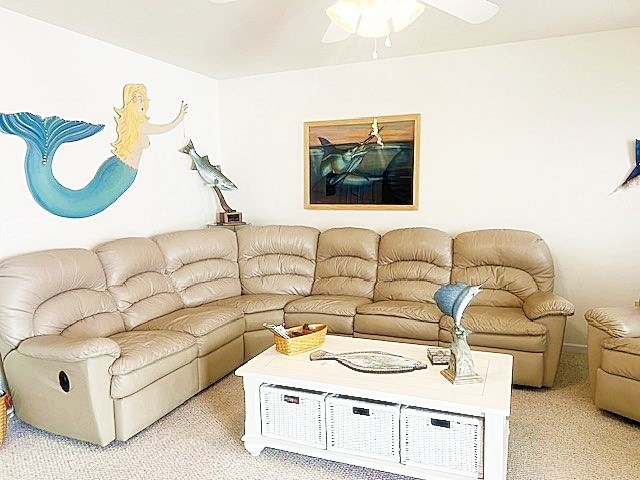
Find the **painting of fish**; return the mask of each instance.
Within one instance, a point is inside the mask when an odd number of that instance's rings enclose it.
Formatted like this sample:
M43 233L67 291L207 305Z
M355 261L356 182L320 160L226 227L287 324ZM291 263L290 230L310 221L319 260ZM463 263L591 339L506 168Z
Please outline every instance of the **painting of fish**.
M335 354L324 350L316 350L310 354L309 358L311 361L326 360L334 360L347 367L360 372L371 373L403 373L421 369L425 369L429 366L422 362L409 358L381 351L361 351Z
M418 187L418 167L420 114L413 114L329 121L305 122L305 209L369 209L408 210L417 209Z

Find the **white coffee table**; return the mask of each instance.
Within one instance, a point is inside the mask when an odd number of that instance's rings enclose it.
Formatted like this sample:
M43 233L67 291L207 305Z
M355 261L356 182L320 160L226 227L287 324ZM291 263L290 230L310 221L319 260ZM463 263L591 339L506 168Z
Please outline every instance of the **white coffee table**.
M278 449L425 479L469 479L469 477L405 465L391 461L367 458L298 444L294 442L261 436L260 385L264 383L362 398L484 418L484 480L506 479L506 470L512 375L512 359L510 355L482 352L473 352L476 372L486 380L482 383L453 386L440 372L445 366L430 366L426 369L400 374L371 374L354 371L333 360L309 361L309 352L289 356L281 354L272 347L237 369L236 375L243 377L245 400L245 433L242 439L247 450L256 457L266 447ZM419 345L328 335L321 349L334 353L368 350L376 350L401 355L428 363L425 346Z

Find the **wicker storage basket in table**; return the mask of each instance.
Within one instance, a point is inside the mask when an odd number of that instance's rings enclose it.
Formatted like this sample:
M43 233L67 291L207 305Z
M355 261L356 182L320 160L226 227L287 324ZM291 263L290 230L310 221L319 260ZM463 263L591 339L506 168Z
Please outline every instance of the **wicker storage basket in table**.
M7 402L8 394L0 393L0 446L2 445L7 435L8 426L7 417Z
M327 450L399 462L399 433L400 405L335 395L330 395L326 398L327 432Z
M323 324L304 324L306 325L289 328L286 332L293 338L285 339L277 335L274 335L276 350L281 353L288 355L293 355L311 350L318 347L323 344L327 330L327 326Z
M261 384L260 389L260 400L262 431L262 436L287 440L319 448L326 449L326 428L324 400L327 394L322 392L316 392L267 384Z
M439 411L403 406L401 410L401 463L412 466L417 466L444 472L468 476L472 478L483 478L483 446L484 422L483 418L449 413Z

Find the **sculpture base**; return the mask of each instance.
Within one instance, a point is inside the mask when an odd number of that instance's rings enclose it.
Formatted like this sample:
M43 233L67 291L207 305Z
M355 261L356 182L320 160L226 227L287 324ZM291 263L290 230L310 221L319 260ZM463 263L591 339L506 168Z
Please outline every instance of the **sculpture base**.
M441 374L454 385L470 384L483 382L484 380L481 376L476 374L468 375L457 375L449 369L441 370Z
M242 212L222 212L218 213L218 220L217 225L234 225L245 224L242 219Z

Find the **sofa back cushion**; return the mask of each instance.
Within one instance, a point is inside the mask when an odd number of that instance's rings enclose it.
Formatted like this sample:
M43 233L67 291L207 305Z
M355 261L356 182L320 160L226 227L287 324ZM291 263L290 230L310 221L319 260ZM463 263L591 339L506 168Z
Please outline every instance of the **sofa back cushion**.
M176 292L166 272L165 260L157 244L149 238L122 238L99 245L95 249L105 273L108 290L115 299L118 310L122 313L127 331L154 318L176 311L184 306L180 297Z
M238 243L238 260L242 294L280 294L309 295L313 281L318 237L319 231L313 227L299 226L248 226L240 229L236 232Z
M441 286L450 283L452 263L452 238L448 234L436 229L418 227L416 228L405 228L389 231L380 238L377 279L374 294L374 301L391 300L424 301L434 303L433 295Z
M504 229L494 229L467 232L459 234L453 240L453 259L452 282L463 282L470 285L482 285L482 290L471 303L476 306L490 306L521 307L524 300L530 295L539 291L548 292L553 290L554 276L553 261L548 247L544 240L534 233L525 231Z
M317 261L315 277L311 294L316 295L342 295L372 298L376 279L377 264L380 235L369 229L350 227L332 228L321 233L318 242Z
M166 269L174 287L187 307L192 307L241 294L238 263L238 250L236 236L234 232L225 228L210 228L208 229L181 231L159 235L154 238L164 256L166 263Z
M39 335L61 334L91 337L107 336L124 331L123 319L117 310L114 300L106 291L105 276L97 256L89 250L77 248L48 250L24 254L3 260L0 264L0 339L10 347L15 347L24 339Z

